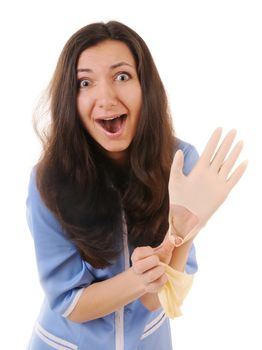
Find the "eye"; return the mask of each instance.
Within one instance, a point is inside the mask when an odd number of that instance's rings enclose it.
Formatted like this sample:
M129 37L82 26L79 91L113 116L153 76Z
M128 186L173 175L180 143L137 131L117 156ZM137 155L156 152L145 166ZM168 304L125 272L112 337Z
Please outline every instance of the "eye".
M85 79L81 79L79 80L78 81L78 87L81 88L85 88L89 86L91 85L89 84L91 84L89 80Z
M131 77L131 75L129 73L123 72L121 73L120 73L116 76L116 80L121 81L126 81L130 79Z

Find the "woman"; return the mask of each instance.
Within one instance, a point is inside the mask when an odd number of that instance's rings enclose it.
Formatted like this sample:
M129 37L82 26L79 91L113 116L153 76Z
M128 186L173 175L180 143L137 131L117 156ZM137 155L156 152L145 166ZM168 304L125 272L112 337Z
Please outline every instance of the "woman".
M44 141L43 155L31 174L27 204L28 223L34 239L39 276L46 297L33 333L29 349L35 350L54 349L159 349L172 349L169 321L159 302L158 293L168 280L165 267L169 264L175 270L192 274L197 270L193 239L197 232L198 214L191 206L191 202L169 202L169 194L176 194L176 189L168 187L170 171L175 151L182 150L183 156L177 151L172 170L182 166L183 176L188 174L197 161L198 156L194 147L174 137L164 88L147 46L137 33L119 22L112 21L106 24L95 23L82 28L69 39L62 52L49 88L51 124L49 132ZM170 204L176 221L171 221L171 234L178 231L181 245L168 237ZM217 131L215 138L219 139ZM232 135L228 138L233 141Z

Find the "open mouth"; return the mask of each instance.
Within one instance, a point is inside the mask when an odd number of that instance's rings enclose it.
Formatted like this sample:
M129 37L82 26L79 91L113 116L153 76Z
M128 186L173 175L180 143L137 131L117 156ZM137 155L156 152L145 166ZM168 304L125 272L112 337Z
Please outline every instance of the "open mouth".
M96 121L102 126L104 130L112 134L118 133L121 129L127 117L127 115L125 114L121 114L123 115L116 116L109 119L101 119Z

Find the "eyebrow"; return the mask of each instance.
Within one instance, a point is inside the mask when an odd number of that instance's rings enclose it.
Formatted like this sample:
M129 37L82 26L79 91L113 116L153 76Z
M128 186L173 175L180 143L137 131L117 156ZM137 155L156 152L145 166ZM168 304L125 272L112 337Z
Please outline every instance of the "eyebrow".
M112 70L122 66L129 66L133 68L134 68L134 66L126 62L122 61L120 62L119 62L110 66L109 68ZM77 72L89 72L93 73L93 70L88 68L79 68L78 67Z

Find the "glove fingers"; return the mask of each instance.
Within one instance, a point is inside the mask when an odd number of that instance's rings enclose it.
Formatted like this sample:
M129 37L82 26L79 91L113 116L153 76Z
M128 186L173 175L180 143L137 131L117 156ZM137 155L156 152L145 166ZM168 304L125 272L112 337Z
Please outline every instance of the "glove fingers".
M236 135L236 130L234 129L230 131L225 137L219 148L215 154L213 160L212 158L211 166L214 170L218 172L225 159L234 140Z
M206 145L202 154L200 158L200 161L204 163L207 166L209 166L213 155L220 139L221 137L222 132L222 128L220 127L214 131Z
M248 163L247 159L246 161L242 162L236 169L227 181L229 187L229 191L235 186L240 179L244 173L247 167Z
M229 174L237 160L240 154L243 147L243 141L239 141L235 146L224 163L220 168L219 175L226 180Z

